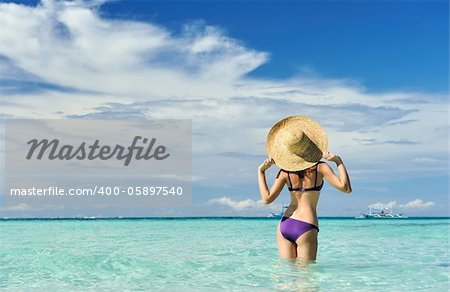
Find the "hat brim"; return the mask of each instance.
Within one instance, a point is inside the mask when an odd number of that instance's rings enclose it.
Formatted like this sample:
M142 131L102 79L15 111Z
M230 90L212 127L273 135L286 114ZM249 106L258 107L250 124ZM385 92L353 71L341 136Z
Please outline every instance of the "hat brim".
M324 153L328 148L328 138L323 128L315 121L305 116L292 116L283 119L276 123L270 130L267 137L266 150L269 158L272 158L277 166L285 170L292 171L303 170L313 166L322 158ZM311 140L320 151L316 151L311 157L311 155L306 159L288 150L285 145L281 141L281 135L285 134L286 129L291 129L294 128L300 130Z

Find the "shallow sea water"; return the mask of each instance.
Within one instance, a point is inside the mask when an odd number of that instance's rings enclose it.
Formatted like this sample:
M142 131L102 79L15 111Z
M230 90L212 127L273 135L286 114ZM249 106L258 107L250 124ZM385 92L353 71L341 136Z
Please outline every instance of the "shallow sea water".
M279 258L276 242L276 227L279 220L260 218L207 218L179 219L22 220L0 220L0 291L7 291L168 291L312 291L448 291L450 284L449 233L450 219L422 219L364 220L351 219L319 218L319 248L316 263L307 265Z

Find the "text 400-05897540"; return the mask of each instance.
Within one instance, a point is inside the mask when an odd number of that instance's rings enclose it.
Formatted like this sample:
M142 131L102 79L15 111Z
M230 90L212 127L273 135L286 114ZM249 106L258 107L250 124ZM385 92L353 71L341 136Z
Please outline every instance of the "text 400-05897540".
M174 187L176 186L146 186L142 187L136 186L132 187L130 186L125 190L118 187L101 187L93 193L97 193L101 195L118 195L126 193L130 196L167 196L169 195L174 196L176 195L181 196L183 193L183 188L180 186Z

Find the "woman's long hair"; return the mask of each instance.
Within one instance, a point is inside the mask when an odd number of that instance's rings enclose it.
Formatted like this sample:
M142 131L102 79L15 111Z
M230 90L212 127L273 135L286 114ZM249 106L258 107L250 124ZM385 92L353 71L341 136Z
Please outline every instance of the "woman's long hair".
M303 179L306 175L306 174L315 170L315 167L317 167L317 164L309 168L303 170L295 171L291 171L291 173L294 173L298 175L300 179Z

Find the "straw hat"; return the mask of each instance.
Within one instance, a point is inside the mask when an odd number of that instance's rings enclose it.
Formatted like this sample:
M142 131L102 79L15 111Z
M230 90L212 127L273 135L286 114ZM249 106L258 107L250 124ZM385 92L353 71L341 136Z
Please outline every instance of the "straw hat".
M315 121L305 116L290 116L276 123L269 131L266 144L266 148L268 156L273 159L276 165L282 169L289 171L294 171L303 170L312 167L323 157L323 153L328 149L328 140L325 132L321 126Z

